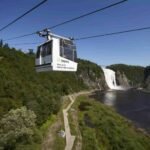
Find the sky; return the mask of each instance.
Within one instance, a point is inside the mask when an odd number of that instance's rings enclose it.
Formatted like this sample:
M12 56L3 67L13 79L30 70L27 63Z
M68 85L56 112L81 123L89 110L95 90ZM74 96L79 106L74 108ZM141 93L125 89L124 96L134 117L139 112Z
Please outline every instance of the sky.
M106 66L112 64L124 63L125 64L145 66L150 65L150 30L128 33L85 40L77 41L75 42L77 47L78 57L84 59L92 61L100 65ZM117 6L107 9L103 11L70 23L64 25L59 27L52 30L52 33L68 37L72 37L77 38L81 37L94 35L115 32L125 30L150 26L150 0L128 0L128 1ZM6 29L0 32L0 39L7 39L16 36L30 33L41 30L86 13L106 6L121 0L48 0L47 2L17 22ZM1 0L0 9L0 28L4 26L43 0ZM17 39L10 41L5 41L12 47L26 51L29 49L33 49L36 51L37 45L14 45L17 43L27 43L42 42L45 40L37 35L34 35L23 38Z

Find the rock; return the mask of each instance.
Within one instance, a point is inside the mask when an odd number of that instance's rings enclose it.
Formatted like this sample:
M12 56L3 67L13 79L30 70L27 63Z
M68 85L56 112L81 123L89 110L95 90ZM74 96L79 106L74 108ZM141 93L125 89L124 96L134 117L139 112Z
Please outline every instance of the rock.
M150 76L148 77L147 78L145 82L145 85L146 89L150 90Z
M150 90L150 66L148 66L145 68L144 75L144 87L148 90Z
M67 135L66 134L64 130L60 130L58 133L59 136L63 138Z
M118 70L116 73L116 78L117 84L122 86L125 87L130 87L129 81L130 82L124 73L120 73Z
M92 72L90 75L85 72L81 72L83 73L78 76L82 79L82 80L86 86L92 89L98 89L103 90L108 89L108 88L105 81L104 75L98 78L99 77L95 77L97 76ZM92 77L91 79L91 75L92 73Z

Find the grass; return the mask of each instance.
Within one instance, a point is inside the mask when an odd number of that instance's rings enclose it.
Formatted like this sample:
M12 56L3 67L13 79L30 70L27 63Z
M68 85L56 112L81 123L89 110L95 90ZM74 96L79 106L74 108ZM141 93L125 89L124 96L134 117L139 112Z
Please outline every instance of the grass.
M61 118L62 123L63 121L63 116L61 114L63 109L67 107L70 102L70 99L68 97L64 97L63 100L62 106L59 113L57 114L59 115L51 115L48 120L44 123L42 125L40 128L40 133L41 131L42 135L45 135L48 129L53 123L57 121L58 118Z
M92 99L87 96L79 96L73 106L74 109L78 110L78 117L79 127L81 132L82 138L82 149L85 150L138 150L149 150L150 148L150 137L145 135L141 132L136 129L131 123L123 117L118 114L112 109L111 108Z
M56 150L60 150L63 149L61 150L65 149L66 141L66 139L58 135L58 132L61 130L65 130L64 127L63 113L61 111L58 115L58 121L60 125L54 133L54 139L53 148L51 149Z
M45 149L50 149L55 150L64 149L65 145L65 138L60 137L58 134L58 133L60 130L64 130L63 117L61 110L56 116L52 116L49 120L46 120L48 121L44 123L40 129L41 133L43 133L43 139L42 144L43 142L42 147Z
M33 143L35 144L30 145L32 144L28 145L18 145L16 149L14 150L41 150L41 146L38 144Z
M68 115L69 123L71 131L71 135L75 135L76 136L75 141L73 146L73 150L75 150L79 149L80 150L80 147L83 147L81 146L82 144L82 140L81 133L79 129L78 118L78 113L77 115L78 111L76 110L71 108L69 111Z
M65 96L61 99L63 100L61 110L65 109L70 103L71 102L68 96Z
M70 102L70 100L66 97L65 96L62 100L62 105L60 109L60 110L57 115L53 115L40 127L40 131L42 134L44 138L43 139L47 141L49 141L49 134L52 139L48 143L46 142L48 144L43 147L47 146L45 147L55 150L60 150L65 148L65 138L60 137L58 134L58 133L60 130L64 130L63 115L62 111L64 107L65 108Z
M55 142L54 145L53 150L64 150L65 149L66 141L65 143L65 138L63 138L57 135L55 138Z
M51 115L47 121L40 127L40 131L43 136L45 136L48 129L56 120L56 115Z

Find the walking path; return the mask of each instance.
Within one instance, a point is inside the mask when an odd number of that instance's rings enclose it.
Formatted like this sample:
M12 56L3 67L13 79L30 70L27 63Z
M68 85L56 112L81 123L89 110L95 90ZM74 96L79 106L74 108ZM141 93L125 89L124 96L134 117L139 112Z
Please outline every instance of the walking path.
M73 136L71 135L69 123L68 118L68 111L72 105L74 101L75 100L71 97L73 96L69 96L69 97L71 101L71 102L66 109L63 110L64 122L65 131L66 135L66 145L65 150L71 150L73 146L75 140L75 136Z
M80 92L76 94L73 94L68 96L71 102L70 103L67 107L68 108L63 109L64 124L66 136L66 145L65 150L72 150L73 145L75 140L75 136L71 135L69 123L68 118L68 112L72 105L76 99L77 96L91 93L92 92L94 91L87 91L85 92Z
M79 138L73 135L71 135L71 131L69 130L71 130L69 125L68 114L69 109L71 108L73 104L76 99L76 97L80 95L89 94L93 92L94 90L92 91L85 91L77 93L75 93L64 97L68 97L70 99L70 103L67 105L65 109L63 109L64 128L65 128L66 139L65 139L66 141L65 150L72 150L74 143L75 139L77 138ZM55 146L56 142L55 144L55 137L57 133L57 131L61 129L63 125L63 123L60 116L61 115L61 111L60 113L57 117L57 121L53 123L50 127L47 132L48 132L47 134L44 138L42 144L42 150L53 150Z

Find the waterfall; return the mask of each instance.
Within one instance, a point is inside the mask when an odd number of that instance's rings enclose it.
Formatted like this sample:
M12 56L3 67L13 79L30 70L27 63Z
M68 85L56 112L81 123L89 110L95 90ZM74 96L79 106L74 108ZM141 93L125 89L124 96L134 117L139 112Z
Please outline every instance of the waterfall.
M106 82L109 88L115 90L123 90L123 87L117 85L116 80L116 76L114 71L110 69L104 68L101 69L103 70Z

